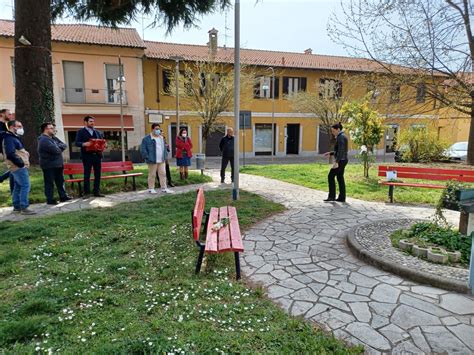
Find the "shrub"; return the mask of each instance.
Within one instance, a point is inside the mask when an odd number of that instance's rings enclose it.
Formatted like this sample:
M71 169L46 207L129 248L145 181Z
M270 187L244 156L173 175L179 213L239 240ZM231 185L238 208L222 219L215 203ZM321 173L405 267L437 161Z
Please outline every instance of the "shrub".
M439 140L436 134L425 128L417 128L413 127L401 133L398 149L403 151L402 160L405 162L429 162L441 160L445 158L445 152L448 147L447 143Z

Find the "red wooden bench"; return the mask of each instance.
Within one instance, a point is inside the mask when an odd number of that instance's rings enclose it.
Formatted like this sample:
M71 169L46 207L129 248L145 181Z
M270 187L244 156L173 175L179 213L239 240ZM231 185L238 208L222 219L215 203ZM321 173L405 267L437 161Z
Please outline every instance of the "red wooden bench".
M474 182L474 170L450 169L430 168L426 168L402 166L393 166L379 165L378 170L378 177L386 177L388 171L395 171L397 174L397 181L379 181L379 184L389 186L388 196L391 203L393 203L393 195L395 186L415 187L422 188L443 189L447 186L444 184L409 182L404 182L399 180L400 178L405 179L412 179L438 181L444 181L455 180L461 182Z
M195 206L192 212L192 225L193 237L200 250L195 271L197 275L200 271L204 255L204 253L215 253L234 252L236 272L236 280L241 278L239 253L244 251L241 232L238 220L236 208L232 206L226 206L218 208L212 207L209 213L205 212L205 200L203 188L198 188ZM212 229L214 223L219 221L223 217L229 217L229 224L216 231ZM205 230L206 238L204 243L200 241L200 237L203 224L205 225ZM203 220L205 215L207 220Z
M118 178L125 178L125 184L127 184L127 178L132 177L132 182L133 190L136 191L136 185L135 178L144 174L142 173L127 173L127 171L133 171L134 169L132 162L128 161L123 162L102 162L101 173L116 172L121 172L121 174L109 175L102 175L101 180L113 179ZM76 177L73 175L84 175L84 169L82 163L69 163L64 165L64 175L69 176L69 178L65 179L65 182L71 182L73 187L76 182L78 185L79 193L82 197L82 188L81 184L85 179L82 177ZM94 179L92 170L91 180L92 182Z

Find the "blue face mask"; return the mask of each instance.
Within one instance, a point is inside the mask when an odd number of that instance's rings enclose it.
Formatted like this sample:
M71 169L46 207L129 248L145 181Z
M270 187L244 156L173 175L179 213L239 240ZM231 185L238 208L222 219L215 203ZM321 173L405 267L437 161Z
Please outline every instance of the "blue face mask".
M154 132L156 135L160 135L161 134L161 130L159 129L155 129Z

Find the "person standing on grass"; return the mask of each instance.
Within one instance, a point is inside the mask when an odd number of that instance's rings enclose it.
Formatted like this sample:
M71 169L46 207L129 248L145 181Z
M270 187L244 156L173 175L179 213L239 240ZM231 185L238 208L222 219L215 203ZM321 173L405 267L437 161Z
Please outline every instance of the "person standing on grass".
M65 190L63 170L64 170L63 152L68 146L55 136L55 126L50 122L46 122L41 125L41 135L38 139L38 146L39 164L43 172L44 182L44 191L48 205L57 205L58 203L54 197L54 183L58 191L59 196L61 203L72 199L67 194Z
M220 176L221 176L221 183L225 183L225 171L229 162L231 166L231 181L234 182L234 133L232 128L228 128L227 133L221 140L219 146L222 156Z
M14 212L26 215L32 215L37 213L28 208L29 206L30 179L28 169L30 165L29 162L29 154L25 149L20 139L24 134L24 130L21 122L17 120L10 120L7 124L8 130L5 135L3 141L3 150L6 157L6 163L9 170L14 179L14 187L12 197Z
M149 193L156 194L155 185L156 175L158 171L158 174L161 188L163 193L173 193L175 192L167 188L166 179L166 166L167 152L166 145L159 123L153 123L151 127L152 129L151 133L143 138L140 148L140 150L142 157L148 165L148 183Z
M176 138L176 152L177 164L180 170L180 179L183 180L188 178L188 168L191 164L192 152L193 145L191 139L188 137L186 128L181 128L177 137Z
M169 187L175 187L175 186L172 181L169 163L169 159L167 158L165 164L166 173L167 185ZM166 148L167 153L167 157L170 157L169 156L170 151L171 153L170 147L166 140L166 137L163 136ZM159 182L159 178L158 173L157 171L157 176Z
M87 148L94 144L89 140L94 139L102 139L104 138L102 133L94 128L95 122L95 118L91 116L84 116L84 127L80 129L77 133L75 144L77 147L81 148L81 158L83 163L84 173L84 194L83 198L86 199L90 197L90 177L92 169L94 170L94 188L93 192L95 197L104 197L106 196L100 193L101 165L103 155L101 151L88 150Z
M3 143L3 138L8 130L7 123L13 119L13 115L11 113L9 109L1 109L0 112L0 154L3 154L3 146L2 141ZM9 179L10 187L10 192L13 193L14 181L13 176L11 175L9 170L7 170L7 171L1 174L0 177L0 183L1 183L6 180Z
M328 175L329 194L327 199L323 202L329 202L334 201L341 202L345 202L346 198L346 189L344 177L344 171L348 161L348 140L343 131L342 132L343 127L340 122L331 126L331 133L336 137L336 143L334 151L325 153L324 156L334 156L335 161ZM339 195L336 200L336 195L335 176L337 178L339 189Z

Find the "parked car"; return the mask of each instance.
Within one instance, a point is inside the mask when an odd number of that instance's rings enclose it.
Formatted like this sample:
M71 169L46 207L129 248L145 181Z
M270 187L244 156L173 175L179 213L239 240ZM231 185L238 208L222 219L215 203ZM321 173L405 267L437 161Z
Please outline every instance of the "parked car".
M468 158L467 157L468 142L456 142L447 149L445 153L446 157L450 159L451 160L459 160L464 161Z

